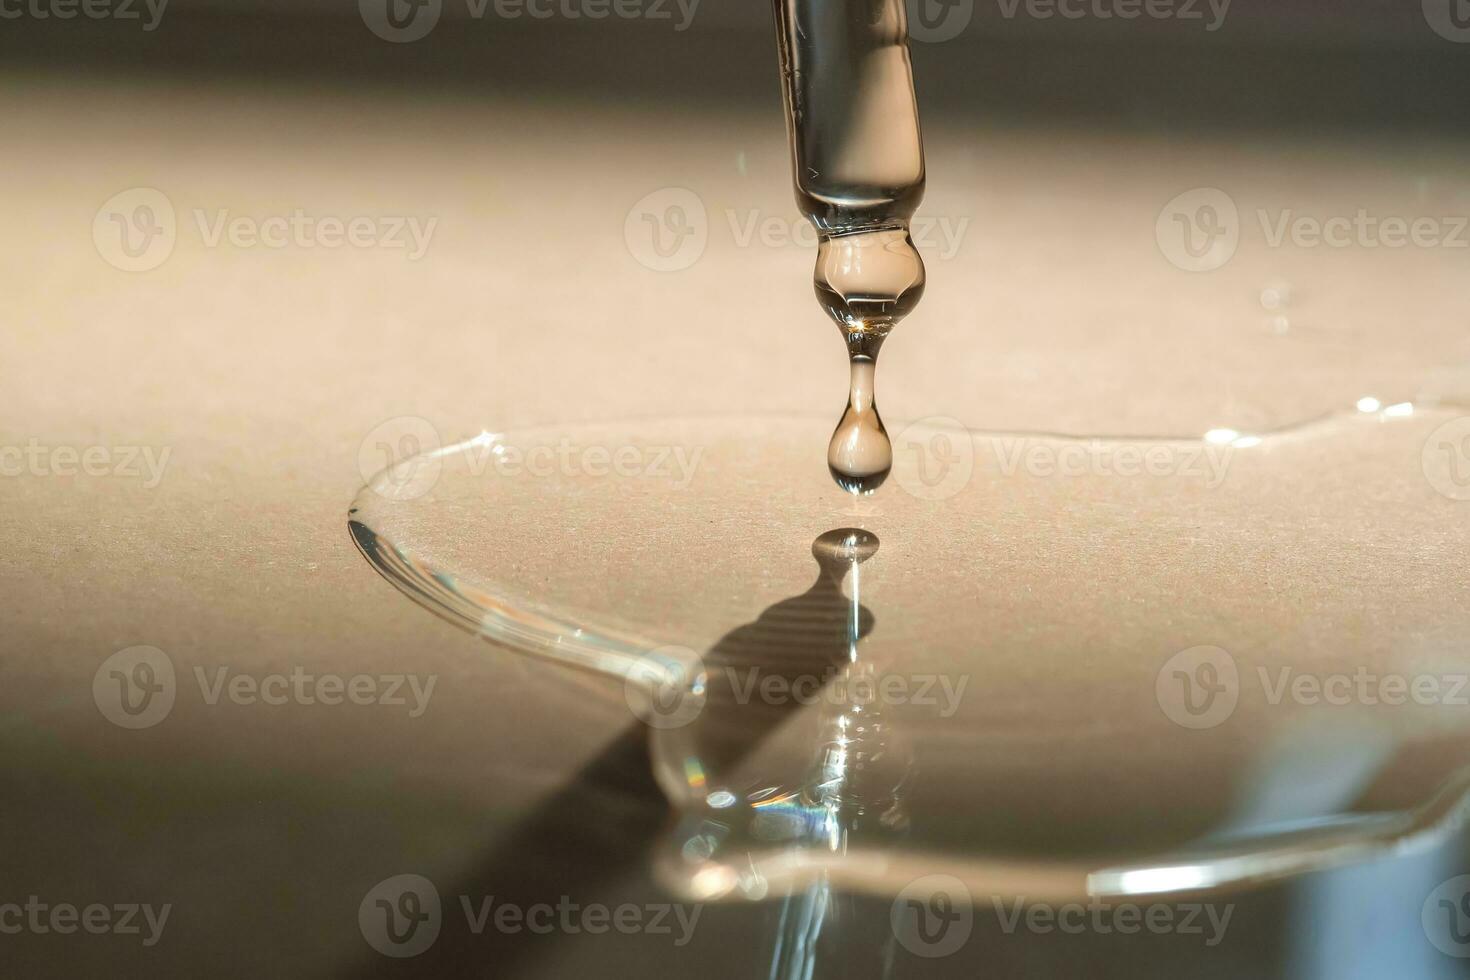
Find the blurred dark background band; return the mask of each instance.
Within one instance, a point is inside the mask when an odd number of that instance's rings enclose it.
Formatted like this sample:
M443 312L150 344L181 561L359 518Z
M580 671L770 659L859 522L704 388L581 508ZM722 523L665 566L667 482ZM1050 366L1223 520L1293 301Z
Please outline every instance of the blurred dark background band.
M1365 125L1401 131L1460 133L1469 120L1470 44L1449 39L1431 26L1432 6L1442 2L1451 16L1462 0L1340 0L1332 3L1267 0L950 0L910 0L925 23L919 32L943 39L911 44L925 115L1025 121L1054 121L1175 131L1292 128L1338 132ZM53 69L81 76L117 73L334 86L406 88L442 96L571 98L624 105L714 104L768 110L780 101L767 4L721 0L627 0L638 17L614 14L611 0L428 0L438 18L425 37L394 44L369 30L364 9L405 0L170 0L149 10L144 0L97 0L117 6L127 2L141 16L129 19L44 16L55 0L0 0L0 60L8 70Z

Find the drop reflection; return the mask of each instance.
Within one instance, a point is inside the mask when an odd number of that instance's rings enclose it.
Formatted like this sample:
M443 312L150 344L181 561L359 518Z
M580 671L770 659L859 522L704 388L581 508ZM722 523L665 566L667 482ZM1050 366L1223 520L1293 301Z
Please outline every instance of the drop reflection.
M860 644L873 630L876 616L862 603L859 567L878 553L878 536L858 528L838 528L820 535L811 545L818 575L807 591L769 606L757 619L733 629L713 645L704 657L707 700L697 720L686 728L660 734L654 741L655 765L689 810L680 828L673 873L703 898L715 898L737 889L752 898L765 893L768 883L754 871L733 872L742 850L792 848L844 851L853 833L897 834L906 824L900 790L909 765L878 700L875 670L861 660Z
M861 528L835 528L815 538L811 550L818 567L816 581L804 592L769 606L757 619L727 632L705 655L705 702L701 714L689 727L655 734L653 759L666 787L677 776L671 795L687 802L660 870L677 890L703 901L738 893L748 898L780 898L770 954L772 977L808 977L814 968L823 930L854 914L852 900L834 891L824 874L814 873L799 887L769 881L750 856L761 852L761 868L780 867L782 852L793 867L811 862L813 851L845 852L856 834L870 847L902 834L908 824L901 791L912 760L876 698L879 676L861 657L861 643L875 627L875 614L863 604L860 567L878 553L879 537ZM845 959L863 942L852 930L841 930ZM882 949L872 951L874 961L884 960Z

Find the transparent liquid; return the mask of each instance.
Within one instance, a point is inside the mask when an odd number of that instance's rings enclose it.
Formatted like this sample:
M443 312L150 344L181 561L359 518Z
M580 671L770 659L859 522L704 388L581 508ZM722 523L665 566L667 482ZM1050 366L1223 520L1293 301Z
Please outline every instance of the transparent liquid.
M497 643L605 678L601 687L568 674L568 689L590 717L614 710L648 723L634 703L694 704L689 717L648 727L655 777L678 814L655 858L662 878L680 893L701 899L787 895L820 883L890 896L922 874L952 874L979 895L1114 896L1223 889L1427 847L1454 834L1470 782L1470 718L1453 704L1334 702L1272 695L1284 669L1290 678L1459 676L1469 670L1470 590L1460 557L1470 545L1470 441L1463 407L1360 404L1319 420L1273 431L1113 439L919 425L899 426L889 492L837 505L809 461L821 419L657 419L491 434L397 463L361 491L350 519L354 539L385 578L431 610ZM622 452L643 467L531 470L537 446ZM1196 717L1204 693L1222 683L1212 664L1177 659L1203 647L1227 652L1234 679L1226 712Z
M883 482L892 466L892 447L877 408L873 389L877 354L892 327L912 310L924 292L924 266L909 234L909 223L924 193L924 160L908 50L906 14L903 0L775 0L776 25L797 203L820 236L813 284L820 304L844 334L852 367L848 404L829 444L828 461L832 477L849 493L870 493Z

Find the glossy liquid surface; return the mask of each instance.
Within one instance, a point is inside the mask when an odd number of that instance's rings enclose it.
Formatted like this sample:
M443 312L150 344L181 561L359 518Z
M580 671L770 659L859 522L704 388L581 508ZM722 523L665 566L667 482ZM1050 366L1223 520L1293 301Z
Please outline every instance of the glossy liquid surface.
M1332 701L1283 695L1299 677L1459 678L1469 670L1470 590L1461 560L1470 538L1461 509L1470 492L1463 407L1363 400L1321 419L1268 431L1125 439L898 425L889 493L836 506L808 458L820 419L658 419L489 434L393 465L359 494L349 521L358 546L388 580L434 612L502 645L603 677L565 674L588 712L623 712L648 726L655 778L680 816L655 851L660 875L678 893L699 899L785 895L821 883L891 896L922 874L950 874L976 893L1070 898L1210 891L1328 868L1447 840L1470 783L1470 728L1463 707L1378 698ZM565 447L575 463L595 447L646 466L533 468L541 447Z

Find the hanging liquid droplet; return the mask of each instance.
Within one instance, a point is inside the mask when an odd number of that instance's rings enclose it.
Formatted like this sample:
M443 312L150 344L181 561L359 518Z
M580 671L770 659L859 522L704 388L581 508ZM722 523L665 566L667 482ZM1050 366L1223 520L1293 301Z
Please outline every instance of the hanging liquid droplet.
M858 4L838 4L820 0L775 0L776 25L798 206L817 231L819 244L813 284L819 302L845 335L851 375L848 404L827 448L829 469L838 486L854 494L871 493L883 482L892 466L892 449L874 402L874 368L879 348L895 324L914 308L922 295L926 274L908 227L925 189L924 159L907 42L906 8L903 0L879 0Z
M850 381L847 405L828 446L828 469L839 486L853 494L868 494L880 487L892 467L892 446L875 404L875 371L878 352L893 326L916 305L924 290L925 273L922 261L904 226L825 238L819 248L813 284L820 303L844 333L850 365Z
M892 468L892 452L891 443L873 398L873 387L876 363L874 358L860 355L852 358L850 364L850 387L848 404L832 436L828 449L828 467L835 481L845 490L854 494L871 493L883 483Z

